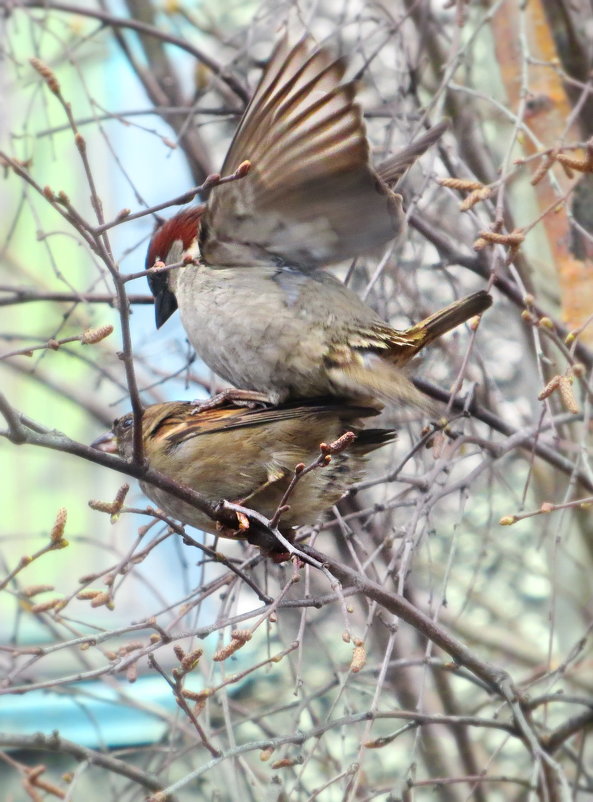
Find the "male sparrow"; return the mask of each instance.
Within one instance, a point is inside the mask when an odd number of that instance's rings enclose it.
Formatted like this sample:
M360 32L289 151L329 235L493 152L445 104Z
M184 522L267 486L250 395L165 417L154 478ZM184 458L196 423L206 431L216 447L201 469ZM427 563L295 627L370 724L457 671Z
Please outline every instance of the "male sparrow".
M386 324L349 289L318 267L354 255L396 237L402 226L401 197L388 188L419 155L443 134L444 122L375 171L370 163L368 142L353 83L341 83L345 68L342 60L333 60L325 48L314 49L306 37L291 49L284 37L276 47L238 127L223 167L223 175L235 171L245 159L252 164L245 178L213 188L207 204L184 210L163 224L152 237L146 260L147 270L158 261L174 264L191 255L196 262L181 269L155 272L148 277L155 300L157 328L179 307L182 323L196 352L212 370L243 391L251 391L273 404L296 398L335 395L357 400L376 398L420 402L422 397L400 370L427 343L490 306L491 297L482 291L449 306L409 329L397 332Z

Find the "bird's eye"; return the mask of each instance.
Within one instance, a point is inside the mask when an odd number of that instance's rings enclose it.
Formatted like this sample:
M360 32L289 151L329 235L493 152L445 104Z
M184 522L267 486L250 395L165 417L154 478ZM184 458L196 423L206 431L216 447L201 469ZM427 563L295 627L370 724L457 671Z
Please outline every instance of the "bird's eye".
M116 419L114 423L114 429L117 428L125 430L131 426L133 422L133 416L129 415L122 418Z

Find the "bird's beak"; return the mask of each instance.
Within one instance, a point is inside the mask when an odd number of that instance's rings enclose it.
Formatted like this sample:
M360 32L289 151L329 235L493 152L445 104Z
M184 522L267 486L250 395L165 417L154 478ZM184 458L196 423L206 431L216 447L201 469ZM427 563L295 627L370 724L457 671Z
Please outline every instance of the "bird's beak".
M178 307L176 298L173 292L169 289L168 282L168 271L160 273L154 273L148 276L148 280L151 291L154 297L155 309L155 319L156 327L160 328L175 311Z
M92 448L107 453L117 453L117 440L115 435L112 431L108 431L98 437L90 444Z

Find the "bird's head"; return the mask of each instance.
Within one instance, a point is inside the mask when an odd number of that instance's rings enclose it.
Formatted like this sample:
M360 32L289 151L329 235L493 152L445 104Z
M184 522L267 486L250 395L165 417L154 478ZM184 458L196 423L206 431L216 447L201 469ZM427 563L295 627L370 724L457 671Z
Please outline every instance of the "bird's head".
M201 219L206 206L203 205L184 210L168 220L159 227L152 236L148 249L145 266L148 271L158 260L168 265L182 262L185 253L194 246L197 250ZM155 320L157 328L161 327L177 308L177 302L174 294L170 288L170 281L171 271L164 271L151 274L148 278L150 288L155 300Z
M143 409L141 421L142 434L146 450L148 460L155 451L165 452L177 442L168 438L178 430L197 433L202 424L203 416L193 414L196 405L188 401L176 401L149 405ZM91 447L106 453L116 453L128 459L132 457L134 434L134 413L130 412L114 420L111 430L101 435L91 443ZM233 409L234 413L241 410Z
M91 443L91 447L104 453L117 454L125 458L131 458L133 451L133 445L134 417L131 412L115 420L111 430L102 434Z

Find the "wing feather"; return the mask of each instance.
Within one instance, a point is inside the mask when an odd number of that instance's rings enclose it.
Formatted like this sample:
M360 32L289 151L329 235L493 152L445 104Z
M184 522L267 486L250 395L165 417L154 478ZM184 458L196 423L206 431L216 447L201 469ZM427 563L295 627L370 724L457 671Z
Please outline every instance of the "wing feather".
M328 351L327 359L334 364L348 364L352 361L359 365L355 352L375 353L394 365L403 367L425 347L446 333L475 316L481 314L491 306L492 298L486 291L482 290L457 300L410 327L399 331L379 322L364 326L357 326L348 331L347 338L348 347L345 352L342 342L338 342Z
M355 421L360 418L376 415L378 411L374 408L341 403L333 399L329 400L320 399L307 404L303 404L261 409L251 409L232 407L215 408L192 415L193 402L177 402L151 406L144 415L151 414L151 419L145 422L152 437L166 438L172 448L196 436L247 427L267 425L282 421L312 416L316 419L322 416L334 417L338 415L346 421Z
M401 224L401 197L393 193L377 176L371 165L365 127L353 82L342 83L346 64L340 59L334 59L327 49L315 47L310 37L304 37L292 47L285 36L275 48L237 130L222 170L225 175L232 172L246 159L253 165L248 175L239 181L215 187L210 196L200 248L205 261L215 265L243 265L270 264L278 259L303 267L315 267L356 255L388 241L398 234Z

